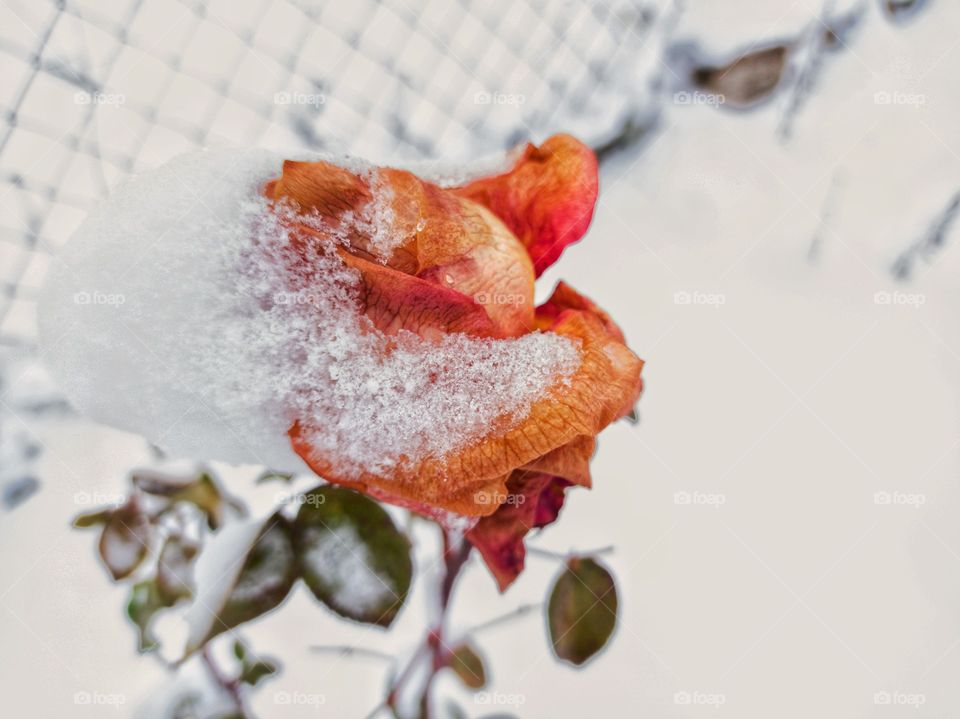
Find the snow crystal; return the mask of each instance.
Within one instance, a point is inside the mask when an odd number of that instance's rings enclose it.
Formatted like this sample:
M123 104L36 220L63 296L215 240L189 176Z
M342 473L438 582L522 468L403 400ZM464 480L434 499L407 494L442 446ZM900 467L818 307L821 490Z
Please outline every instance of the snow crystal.
M393 208L394 193L393 188L383 182L377 170L374 168L365 173L371 193L371 200L355 212L344 213L343 224L370 238L368 250L382 263L387 264L395 248L402 244L407 238L403 235L389 230L397 222ZM417 227L417 231L423 231L422 218Z
M290 448L286 432L297 419L315 446L335 459L344 474L385 473L398 464L446 455L491 432L504 432L527 415L533 401L562 386L580 364L579 348L571 340L549 333L534 333L517 339L489 340L454 334L432 343L407 332L387 337L359 312L358 277L335 253L335 231L308 244L291 242L289 213L272 208L260 192L264 182L279 173L283 158L260 150L190 154L127 184L87 220L59 257L39 308L45 358L76 407L96 420L142 434L174 455L265 465L294 472L305 468ZM349 220L377 229L374 244L383 259L397 240L381 230L390 220L389 196L380 188L369 205Z

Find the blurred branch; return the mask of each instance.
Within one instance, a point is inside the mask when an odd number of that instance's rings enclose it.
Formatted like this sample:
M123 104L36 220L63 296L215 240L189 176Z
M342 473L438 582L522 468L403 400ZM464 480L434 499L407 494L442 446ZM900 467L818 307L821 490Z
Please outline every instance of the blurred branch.
M862 1L846 14L833 15L834 0L826 0L819 16L815 17L791 48L791 62L795 72L786 106L778 130L778 134L781 140L786 141L791 137L795 120L812 94L821 74L826 56L829 52L841 49L846 49L849 36L865 15L866 6Z
M807 255L808 260L813 264L819 260L825 234L830 232L830 223L834 214L840 192L839 191L843 184L843 176L838 171L833 177L822 207L818 224L810 243Z
M310 651L317 653L326 653L335 654L344 657L355 657L377 659L385 661L394 661L395 657L385 652L381 652L376 650L346 645L313 645L309 647Z
M520 605L511 611L475 626L464 633L468 635L473 635L501 625L506 624L516 619L523 617L532 612L543 608L543 602Z
M526 552L530 555L553 560L567 561L570 557L577 556L595 556L609 554L615 551L615 545L609 545L598 549L588 550L571 550L566 553L562 553L535 547L528 547Z
M892 273L897 279L904 280L909 279L918 260L928 261L945 246L947 237L960 211L960 192L953 195L947 206L933 222L924 236L914 243L899 255L892 265Z

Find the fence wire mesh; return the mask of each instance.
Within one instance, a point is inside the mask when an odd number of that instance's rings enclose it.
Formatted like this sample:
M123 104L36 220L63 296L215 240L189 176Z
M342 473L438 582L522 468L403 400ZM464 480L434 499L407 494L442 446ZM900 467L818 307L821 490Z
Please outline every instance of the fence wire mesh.
M89 210L119 179L194 147L227 145L322 149L361 155L377 161L442 158L453 161L476 157L559 130L577 133L596 145L610 141L643 106L642 51L655 15L640 2L521 0L328 0L210 0L33 0L0 4L0 103L4 108L0 158L4 187L0 202L0 344L29 348L36 342L35 301L51 255L67 239Z

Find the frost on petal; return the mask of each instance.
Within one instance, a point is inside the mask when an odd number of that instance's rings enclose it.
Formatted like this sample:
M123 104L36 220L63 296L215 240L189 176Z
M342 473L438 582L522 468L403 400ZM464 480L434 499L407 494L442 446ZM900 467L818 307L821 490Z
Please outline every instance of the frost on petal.
M556 261L567 246L579 240L586 233L592 218L599 188L597 159L590 148L569 135L555 135L539 146L528 145L512 169L505 173L471 182L455 190L457 194L482 204L503 220L507 226L523 243L533 261L537 277Z
M333 481L344 483L383 499L407 505L420 502L468 516L481 516L491 513L497 494L503 494L510 473L584 437L592 437L624 413L624 407L639 394L642 361L625 346L610 336L599 320L585 313L575 312L564 316L545 337L565 338L578 344L580 360L575 371L554 381L545 392L531 403L523 418L510 423L494 422L488 425L467 444L445 455L432 455L417 461L401 462L383 474L365 472L345 477L342 467L338 465L334 447L322 448L307 427L299 425L290 430L294 448L317 473ZM578 471L584 483L582 460L574 461L567 457L572 472ZM498 401L506 401L507 394L497 394ZM583 443L578 452L590 445Z
M266 185L265 192L272 200L287 202L297 210L296 226L304 242L319 235L337 237L349 253L370 264L378 264L461 295L460 302L471 302L488 315L498 336L515 336L530 330L533 319L533 267L521 244L501 221L486 209L400 169L372 168L357 173L326 161L310 162L286 162L282 176ZM365 274L375 269L364 265Z

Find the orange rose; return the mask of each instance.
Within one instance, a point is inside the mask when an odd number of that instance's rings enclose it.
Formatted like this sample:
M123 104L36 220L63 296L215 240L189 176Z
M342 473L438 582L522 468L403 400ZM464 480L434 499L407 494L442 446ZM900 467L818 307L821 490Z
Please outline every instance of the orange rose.
M527 145L509 172L446 189L403 170L378 167L373 173L324 162L285 161L282 174L264 188L269 199L288 202L302 216L293 233L299 243L322 231L311 218L320 217L323 227L340 229L339 257L361 277L360 307L376 328L389 336L406 329L431 342L453 333L492 339L514 338L534 332L555 333L577 343L580 363L571 376L554 383L518 423L493 424L486 436L449 455L396 464L387 476L338 472L337 458L312 444L303 417L288 430L294 449L320 477L432 516L451 513L479 519L467 535L504 589L523 568L525 532L555 520L568 485L590 486L589 460L600 430L631 411L640 393L642 361L625 345L623 334L603 310L562 282L544 305L534 306L534 278L558 258L566 246L580 239L590 224L598 190L597 163L592 151L574 138L560 134L538 147ZM354 221L364 211L367 221Z

